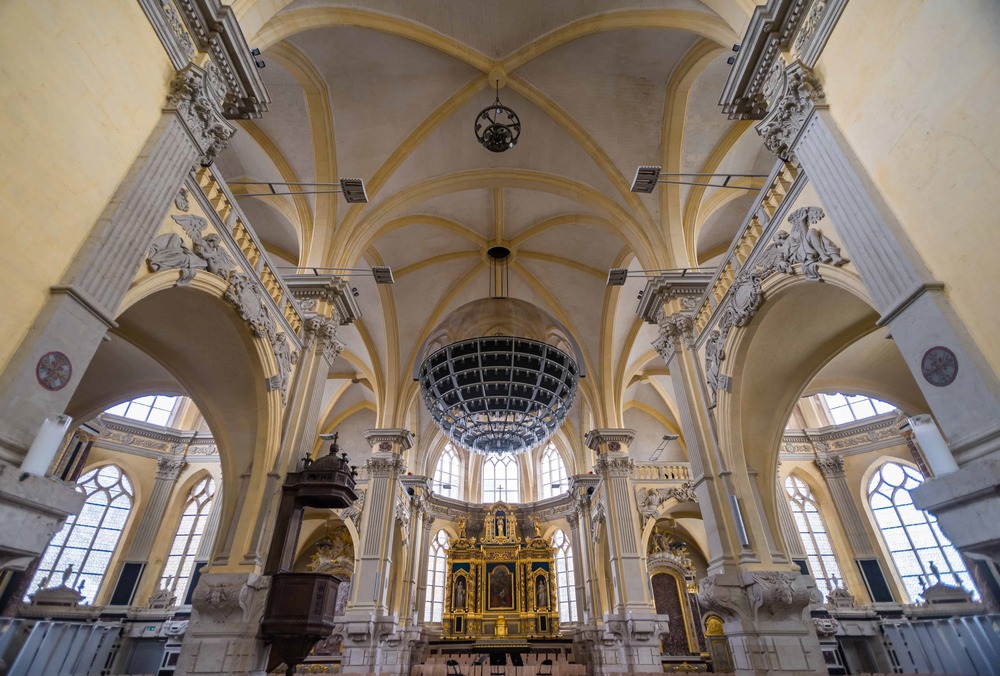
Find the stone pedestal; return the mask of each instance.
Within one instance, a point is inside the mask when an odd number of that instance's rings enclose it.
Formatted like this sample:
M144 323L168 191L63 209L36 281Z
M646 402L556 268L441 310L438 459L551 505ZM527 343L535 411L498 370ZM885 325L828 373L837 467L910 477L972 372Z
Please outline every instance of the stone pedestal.
M821 600L812 578L794 572L769 570L712 575L701 581L700 603L704 612L717 614L723 619L725 635L728 639L736 675L776 675L795 676L822 673L827 671L813 623L808 620L808 606Z
M342 673L358 673L409 674L409 642L404 640L407 631L400 631L398 619L395 615L350 613L344 619L343 628L341 632L343 636L341 669Z
M269 646L258 637L263 616L270 578L250 573L208 573L202 574L192 600L192 615L187 630L175 674L179 676L194 675L240 674L259 676L266 674Z

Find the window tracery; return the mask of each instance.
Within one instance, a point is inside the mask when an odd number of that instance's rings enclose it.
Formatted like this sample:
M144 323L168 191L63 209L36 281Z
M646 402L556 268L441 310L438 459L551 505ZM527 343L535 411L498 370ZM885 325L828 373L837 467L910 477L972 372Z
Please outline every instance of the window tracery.
M506 456L492 456L484 459L482 474L482 501L486 503L501 501L509 503L519 503L519 465L516 457L511 455Z
M442 528L430 543L428 558L424 620L426 622L440 623L442 619L446 574L448 539L446 532Z
M216 490L216 481L210 477L205 477L194 486L189 493L184 510L178 524L166 561L160 581L160 588L166 588L174 592L181 603L185 597L195 564L195 558L203 536Z
M448 442L439 458L435 470L432 484L436 494L457 499L461 498L461 461L453 445Z
M542 499L550 498L564 493L569 489L567 471L561 456L553 443L549 443L541 457L541 488L540 492Z
M970 591L978 598L975 586L958 552L940 529L934 516L915 507L910 496L910 491L923 483L924 477L915 468L891 461L881 465L868 482L868 503L887 549L911 602L915 602L926 586L941 582L947 585L958 585Z
M577 621L577 608L573 553L571 544L564 532L560 529L555 532L552 539L552 543L555 550L555 563L558 601L561 625Z
M835 588L842 585L843 577L835 556L823 519L810 487L801 479L793 475L787 477L784 483L786 494L813 577L824 598Z
M134 491L131 483L119 466L111 464L89 471L80 478L78 484L88 497L79 515L68 517L63 527L55 535L41 557L37 570L26 591L24 602L41 587L57 586L56 579L72 564L72 570L65 580L66 585L79 591L83 596L81 603L93 604L119 542L133 505Z

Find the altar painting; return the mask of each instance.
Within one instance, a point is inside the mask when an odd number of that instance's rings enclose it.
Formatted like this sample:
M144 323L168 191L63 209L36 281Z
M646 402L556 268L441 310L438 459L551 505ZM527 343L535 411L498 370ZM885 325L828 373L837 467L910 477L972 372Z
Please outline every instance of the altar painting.
M514 578L510 566L506 564L487 564L488 597L488 611L514 610Z

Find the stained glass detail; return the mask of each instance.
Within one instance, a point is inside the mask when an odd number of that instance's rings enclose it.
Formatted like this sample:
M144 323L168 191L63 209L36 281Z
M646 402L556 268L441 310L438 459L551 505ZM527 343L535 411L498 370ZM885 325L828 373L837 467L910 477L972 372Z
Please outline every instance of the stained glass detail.
M444 530L439 530L436 536L431 542L429 549L424 617L424 621L438 623L442 621L447 560L448 538Z
M806 553L810 571L816 582L817 587L825 598L834 588L843 584L843 577L835 556L825 525L810 487L802 480L795 476L788 476L785 481L785 490L803 547Z
M555 550L555 561L557 590L560 618L560 623L564 624L578 621L573 553L571 543L562 530L557 530L553 536L552 543Z
M66 581L67 586L77 589L84 597L81 603L93 604L120 538L132 506L134 494L132 483L117 465L106 465L83 474L77 484L88 497L80 515L68 517L61 530L53 537L41 558L38 568L27 589L23 600L27 603L45 580L47 587L58 586L67 567L72 564L73 568Z
M947 585L959 584L978 598L978 593L972 580L956 549L938 527L936 517L915 507L909 492L922 484L924 479L921 473L912 467L893 462L885 462L871 478L868 487L869 506L879 527L887 549L901 579L909 600L915 602L924 589L940 581Z
M503 456L489 456L484 459L482 474L482 501L486 503L501 501L509 503L519 503L519 467L516 457L512 455Z
M541 458L541 486L540 494L543 499L554 497L568 491L569 485L566 467L559 453L554 444L549 442Z
M216 481L210 477L204 477L191 489L171 545L159 584L160 588L168 588L177 596L179 603L185 598L194 561L208 520L211 507L216 491Z
M432 485L434 492L445 497L459 499L461 495L461 461L453 445L449 442L445 447L436 465Z

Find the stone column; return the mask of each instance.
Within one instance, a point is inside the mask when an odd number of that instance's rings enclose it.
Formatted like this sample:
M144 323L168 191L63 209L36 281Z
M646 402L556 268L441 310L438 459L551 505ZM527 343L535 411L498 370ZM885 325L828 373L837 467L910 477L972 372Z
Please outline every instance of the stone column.
M858 577L862 568L859 562L878 558L870 537L871 527L867 526L858 510L845 477L844 462L842 455L823 455L816 458L815 462L826 482L853 555L854 566L849 570L843 571L844 575L853 583L849 591L864 601L870 595Z
M781 518L779 503L779 524L770 523L764 511L753 469L727 467L720 452L712 406L705 389L705 378L695 350L689 299L701 295L706 279L699 288L697 280L664 276L647 284L639 314L660 326L660 337L653 345L670 368L674 380L680 420L691 463L693 491L703 515L709 542L709 575L700 582L700 608L716 613L723 619L737 674L800 674L825 672L824 660L813 626L804 620L809 604L821 601L811 578L800 573L776 540ZM746 490L737 493L736 485L746 486ZM796 532L790 543L799 542Z
M794 560L803 560L807 558L803 547L797 525L791 512L787 495L783 485L776 485L777 497L776 505L782 533L785 540L789 555Z
M393 566L393 549L398 496L402 489L398 480L405 470L402 454L412 446L413 434L404 429L377 429L366 432L366 438L374 450L364 465L368 474L368 490L359 528L360 538L360 553L352 581L352 598L345 614L342 669L343 673L368 673L377 670L383 673L403 673L407 665L396 662L385 663L389 652L397 658L401 655L393 650L382 655L385 646L401 640L397 631L398 617L390 613L388 596Z
M601 478L606 530L609 545L612 595L610 612L604 618L607 630L615 639L612 645L604 647L602 661L606 665L615 665L630 672L662 672L658 636L660 627L650 597L648 572L638 546L641 541L641 529L634 501L634 490L631 477L634 462L628 454L628 446L634 438L635 430L619 429L595 429L586 435L585 442L590 449L596 452L595 473Z
M757 127L767 145L785 160L799 163L823 201L880 315L879 324L887 327L946 437L959 469L930 480L912 492L915 505L935 513L944 532L960 550L1000 560L1000 519L983 519L980 515L1000 512L1000 382L948 301L942 283L935 280L876 186L839 130L827 107L822 86L815 74L798 61L785 68L783 83L769 103L771 112Z
M166 456L159 458L154 485L125 558L126 563L131 562L143 564L144 568L136 586L131 605L145 604L158 587L160 570L152 570L148 564L149 558L154 542L159 538L170 538L172 534L171 524L164 523L164 517L178 478L182 470L187 463L183 457Z

